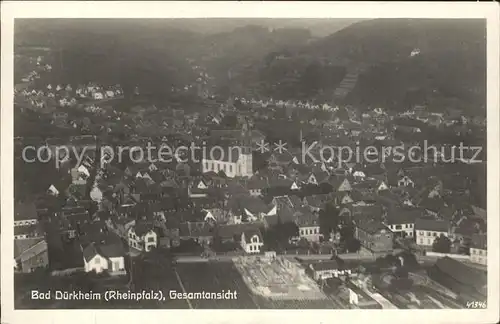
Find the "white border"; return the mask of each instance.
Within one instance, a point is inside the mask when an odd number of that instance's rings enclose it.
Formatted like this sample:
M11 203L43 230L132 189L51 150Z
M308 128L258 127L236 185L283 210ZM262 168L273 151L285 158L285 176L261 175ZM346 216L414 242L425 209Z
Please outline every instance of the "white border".
M499 96L499 5L494 3L429 2L425 3L363 2L204 2L95 2L91 1L73 2L27 2L2 2L1 19L2 52L1 151L2 243L1 321L8 324L33 322L40 323L90 323L121 322L150 323L163 321L185 323L193 322L218 323L271 321L275 323L288 322L307 323L352 322L356 321L411 323L496 323L499 319L499 249L493 250L499 246L499 196ZM51 310L29 311L13 310L13 271L12 266L13 250L13 60L13 17L20 18L172 18L221 17L246 18L461 18L487 18L487 68L488 168L488 246L488 310L396 310L392 311L364 310L300 310L295 311L267 310L252 311L236 310L153 310L147 312L134 310Z

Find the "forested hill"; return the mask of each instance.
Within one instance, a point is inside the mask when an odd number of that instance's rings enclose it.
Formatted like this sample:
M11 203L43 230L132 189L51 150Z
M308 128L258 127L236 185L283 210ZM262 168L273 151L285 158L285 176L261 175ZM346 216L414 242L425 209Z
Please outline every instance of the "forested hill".
M69 20L59 19L54 23L32 22L28 24L16 23L16 45L30 44L60 49L64 58L64 76L70 83L90 81L139 84L153 92L162 93L172 85L182 86L194 82L198 76L192 72L193 65L201 65L214 79L215 91L225 96L229 92L259 97L310 100L333 100L342 103L360 106L379 106L402 110L417 104L425 104L440 109L451 106L474 111L485 106L486 78L486 29L484 20L428 19L378 19L361 21L342 28L332 23L331 36L319 37L306 27L316 24L310 21L302 29L296 18L284 28L273 28L268 24L259 25L257 20L236 28L216 28L208 32L196 26L210 25L210 21L179 20L175 22L156 19L150 20L93 19ZM338 98L333 95L340 89L347 93ZM324 34L327 26L322 21Z
M275 82L281 76L286 75L291 78L275 86L275 90L286 87L285 93L298 94L304 93L310 97L326 91L329 96L347 73L358 73L354 88L343 101L347 104L381 106L397 109L405 109L416 104L427 104L433 106L460 105L462 109L476 109L485 106L486 72L486 29L484 20L387 19L377 19L355 23L327 37L322 38L304 46L294 54L285 53L286 60L269 60L268 56L261 61L256 78L255 87ZM304 79L309 80L310 87L305 89Z

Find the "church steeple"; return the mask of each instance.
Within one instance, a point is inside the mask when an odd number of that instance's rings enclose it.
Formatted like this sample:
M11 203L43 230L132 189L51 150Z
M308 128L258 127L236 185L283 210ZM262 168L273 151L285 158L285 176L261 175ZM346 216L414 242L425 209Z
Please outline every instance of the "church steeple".
M240 146L241 144L243 154L251 154L251 143L252 145L251 132L250 127L247 119L245 119L245 121L242 126L241 141Z

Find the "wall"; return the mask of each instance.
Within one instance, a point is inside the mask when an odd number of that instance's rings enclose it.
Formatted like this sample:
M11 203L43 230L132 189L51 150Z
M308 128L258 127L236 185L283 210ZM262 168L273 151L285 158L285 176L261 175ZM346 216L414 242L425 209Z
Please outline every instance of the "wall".
M450 254L434 252L428 252L427 251L426 256L433 257L445 257L447 256L454 259L459 260L469 260L470 258L470 256L466 255L454 254Z

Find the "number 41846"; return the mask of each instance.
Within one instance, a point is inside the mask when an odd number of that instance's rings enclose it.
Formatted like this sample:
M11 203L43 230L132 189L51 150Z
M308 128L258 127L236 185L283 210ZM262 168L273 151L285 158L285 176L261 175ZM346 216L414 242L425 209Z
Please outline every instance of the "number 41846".
M486 309L487 307L486 302L482 301L469 301L466 303L466 307L470 309Z

